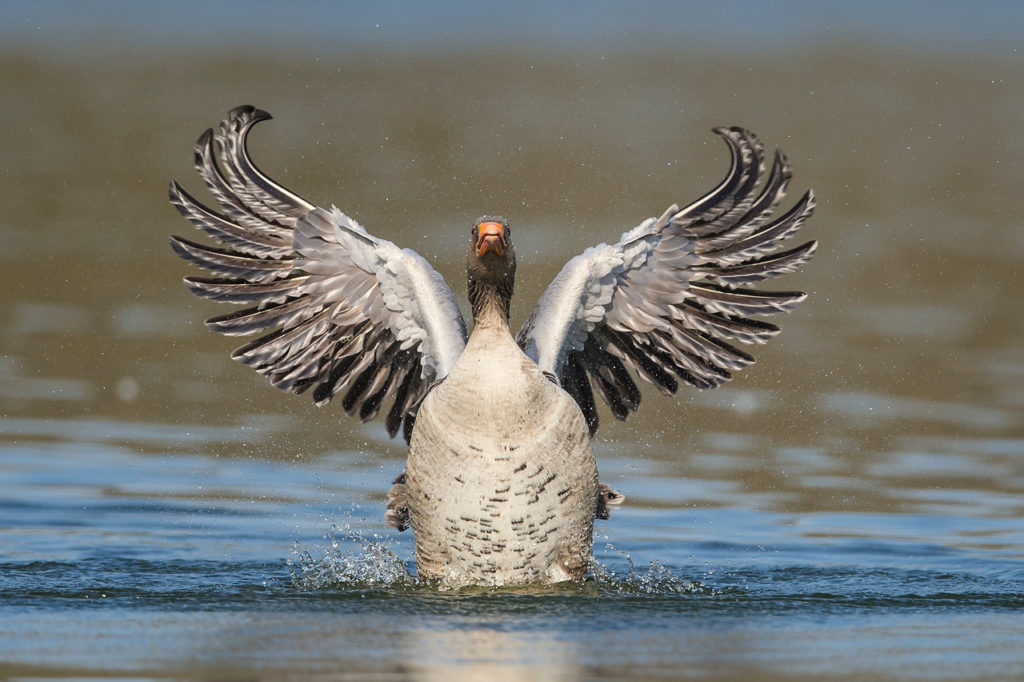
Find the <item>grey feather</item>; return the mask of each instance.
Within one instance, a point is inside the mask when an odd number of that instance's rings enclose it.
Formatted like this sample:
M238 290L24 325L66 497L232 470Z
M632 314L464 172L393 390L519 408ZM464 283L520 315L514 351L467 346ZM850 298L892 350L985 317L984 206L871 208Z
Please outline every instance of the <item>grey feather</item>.
M751 317L789 311L807 296L801 292L774 292L751 289L752 284L801 268L817 248L813 241L780 253L780 244L794 235L814 210L814 193L808 192L788 211L772 221L771 216L783 198L792 174L786 156L777 150L766 178L765 150L755 135L741 128L717 128L730 150L730 164L726 176L711 192L680 210L674 204L657 219L648 218L611 246L602 244L571 260L556 277L517 336L518 343L543 370L552 373L578 402L593 431L598 423L593 394L599 394L617 418L624 419L639 403L639 393L626 368L669 395L678 389L678 379L700 388L715 388L731 378L732 372L754 363L754 358L729 343L764 343L780 332L777 326Z
M250 305L245 309L207 319L210 329L228 335L263 334L259 338L237 349L231 356L269 378L273 386L299 394L311 389L315 403L324 404L340 393L345 410L365 420L376 418L384 401L393 400L385 422L392 436L404 425L407 436L418 404L433 381L444 376L465 346L466 329L452 291L424 258L371 235L344 213L321 210L269 178L253 162L246 146L253 125L272 117L248 105L231 110L216 132L206 130L195 145L195 167L219 205L219 210L209 209L172 180L170 201L187 220L225 247L207 246L172 236L171 246L180 257L213 273L214 277L189 277L184 281L195 295L222 302Z
M246 256L227 250L201 245L173 235L170 239L172 248L180 257L211 272L230 278L239 278L254 283L264 283L290 275L293 271L291 259L266 259Z
M239 225L223 215L209 209L198 202L176 182L172 180L169 193L170 200L184 217L212 237L244 254L261 257L281 257L290 254L290 244L277 235L269 232Z

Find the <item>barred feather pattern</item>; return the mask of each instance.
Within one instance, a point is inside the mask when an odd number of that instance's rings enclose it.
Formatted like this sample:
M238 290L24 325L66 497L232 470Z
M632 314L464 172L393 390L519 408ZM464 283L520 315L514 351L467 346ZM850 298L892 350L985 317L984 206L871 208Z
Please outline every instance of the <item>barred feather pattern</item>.
M680 381L703 389L714 388L731 379L733 371L749 366L755 359L733 343L762 344L779 333L779 327L754 317L790 311L807 296L799 291L760 291L750 285L800 269L812 256L818 244L813 240L780 252L781 244L793 236L814 211L814 193L808 190L787 212L774 217L792 176L787 157L777 150L768 171L763 146L755 135L739 127L714 129L728 145L731 165L724 179L709 193L684 208L672 205L658 218L648 218L613 245L601 244L570 260L547 289L516 338L523 351L577 400L593 434L598 426L595 393L607 404L616 418L625 419L641 402L634 374L666 394L675 394Z
M432 383L444 377L465 346L466 329L451 289L422 257L368 234L359 224L336 209L331 212L320 209L267 177L253 162L247 150L247 136L254 125L272 116L248 105L231 110L217 132L206 130L195 146L195 167L220 207L216 210L203 205L173 180L170 186L170 201L186 219L223 246L213 247L175 236L170 239L173 250L184 259L212 273L212 277L186 276L185 283L196 296L250 307L207 319L207 327L226 335L262 335L232 352L232 357L268 377L275 387L298 394L311 390L314 402L321 406L340 394L344 409L365 421L377 417L384 403L392 402L384 422L392 437L402 427L407 441L418 405Z

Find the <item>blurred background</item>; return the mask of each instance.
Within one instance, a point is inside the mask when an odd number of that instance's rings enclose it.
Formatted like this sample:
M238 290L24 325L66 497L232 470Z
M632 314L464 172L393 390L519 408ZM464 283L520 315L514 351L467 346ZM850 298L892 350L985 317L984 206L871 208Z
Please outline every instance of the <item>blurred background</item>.
M425 254L461 295L465 230L480 213L503 213L515 226L521 258L514 327L566 259L714 186L727 169L726 149L709 128L741 124L789 154L795 173L790 195L814 188L819 209L800 235L822 243L811 266L783 284L811 292L773 344L754 350L760 362L721 390L701 393L685 387L674 400L647 391L639 414L619 425L605 412L600 438L613 455L619 442L636 443L679 475L707 475L694 455L725 449L712 474L742 477L742 492L773 493L772 504L805 508L880 509L907 503L899 488L912 476L914 487L975 486L1020 493L1024 363L1020 341L1024 243L1021 214L1024 88L1020 39L1024 10L1014 3L986 3L984 12L963 3L647 3L456 3L371 8L361 3L216 3L42 2L0 7L0 75L5 99L0 141L4 283L0 297L0 394L4 440L57 439L88 424L92 439L123 442L157 424L177 448L196 427L224 429L215 453L289 459L354 448L397 471L404 450L375 424L362 426L335 406L315 410L307 398L284 395L227 356L236 341L207 332L200 321L224 310L189 296L179 279L194 272L169 251L167 234L196 235L165 200L170 177L207 199L191 165L193 141L234 106L249 102L276 115L251 136L251 153L268 174L320 206L337 205L379 235Z
M835 675L1014 678L1024 670L1019 651L1024 586L1024 350L1022 344L1024 137L1024 4L1009 2L478 2L425 3L122 1L0 3L0 654L0 675L154 674L198 665L215 676L255 669L395 672L421 669L428 679L556 679L733 671L735 679ZM209 333L201 321L227 308L191 297L180 278L199 273L171 253L169 234L203 240L166 200L171 177L203 201L210 200L192 167L194 140L242 103L274 114L250 135L250 153L267 174L319 206L336 205L376 234L426 255L461 296L467 231L479 214L503 213L515 229L519 262L514 328L568 258L710 190L727 171L727 148L709 129L740 124L788 154L795 174L789 200L813 187L818 209L798 237L821 242L806 270L775 282L810 293L751 367L720 389L665 398L647 389L639 412L620 424L604 409L595 446L603 480L625 493L627 503L597 529L599 572L598 593L446 599L404 588L413 541L383 526L385 491L404 465L405 445L331 407L280 392L228 356L241 341Z

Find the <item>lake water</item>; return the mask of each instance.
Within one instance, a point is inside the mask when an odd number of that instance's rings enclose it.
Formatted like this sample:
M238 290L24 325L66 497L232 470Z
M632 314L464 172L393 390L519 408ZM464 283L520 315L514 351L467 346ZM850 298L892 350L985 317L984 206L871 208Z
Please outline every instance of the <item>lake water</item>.
M189 22L163 8L150 18L114 2L106 18L43 2L44 13L6 8L0 66L5 101L0 133L3 283L0 308L0 678L413 679L1018 679L1024 676L1024 210L1018 197L1024 184L1024 60L1014 44L1021 12L1001 7L961 35L956 5L944 5L923 26L935 36L898 41L883 17L842 34L824 10L802 24L800 6L784 4L785 20L732 34L712 17L690 23L695 48L669 40L671 22L612 11L609 18L534 27L521 16L487 43L487 12L397 19L353 10L355 26L380 28L380 41L351 28L324 42L351 10L314 6L330 18L299 45L295 25L275 33L276 11L240 22L221 49L209 27L188 36ZM596 575L584 585L525 590L441 592L415 584L412 537L384 526L385 493L403 466L404 448L375 423L359 425L339 408L280 393L227 356L237 342L209 333L200 321L223 309L190 296L179 280L192 272L168 248L168 234L196 235L165 200L170 177L206 198L191 168L192 143L234 105L257 104L276 116L253 133L251 152L266 172L319 205L336 204L373 232L426 255L461 295L465 232L480 213L503 212L516 230L519 270L514 327L566 259L712 187L726 170L725 147L708 129L743 124L788 153L794 168L793 197L812 186L820 205L802 233L822 244L813 262L784 285L811 293L753 365L721 389L666 398L646 390L638 414L619 424L606 412L595 444L602 478L627 495L625 505L596 527ZM230 23L231 4L212 10L204 27ZM893 25L909 27L916 14L899 10Z

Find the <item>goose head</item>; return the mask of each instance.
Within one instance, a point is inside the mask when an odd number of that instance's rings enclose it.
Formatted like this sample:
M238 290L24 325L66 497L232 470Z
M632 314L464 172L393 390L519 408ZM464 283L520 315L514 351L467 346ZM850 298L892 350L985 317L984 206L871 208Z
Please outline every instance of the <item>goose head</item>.
M485 216L478 219L473 226L467 256L467 290L475 322L479 324L485 318L495 315L506 325L508 321L510 304L513 291L516 266L515 252L507 220L498 216Z

